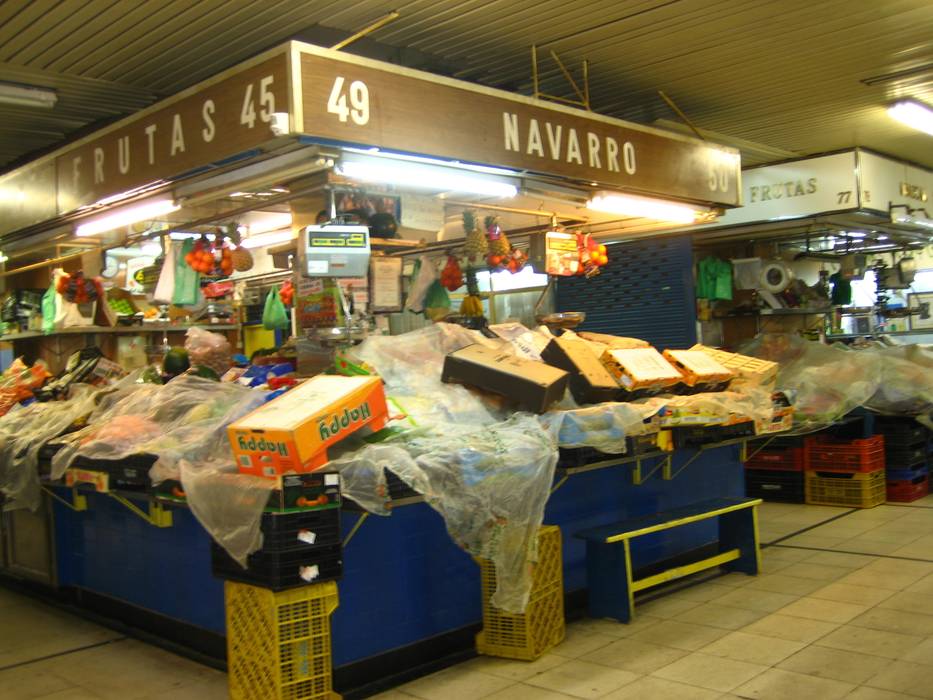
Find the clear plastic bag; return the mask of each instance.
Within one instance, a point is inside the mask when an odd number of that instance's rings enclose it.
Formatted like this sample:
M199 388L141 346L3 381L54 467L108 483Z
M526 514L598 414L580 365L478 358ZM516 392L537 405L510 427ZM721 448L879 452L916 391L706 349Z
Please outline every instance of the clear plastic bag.
M189 361L192 367L207 367L214 371L218 378L224 375L233 364L232 358L233 354L230 343L224 335L199 328L194 326L186 332L185 348L189 356Z

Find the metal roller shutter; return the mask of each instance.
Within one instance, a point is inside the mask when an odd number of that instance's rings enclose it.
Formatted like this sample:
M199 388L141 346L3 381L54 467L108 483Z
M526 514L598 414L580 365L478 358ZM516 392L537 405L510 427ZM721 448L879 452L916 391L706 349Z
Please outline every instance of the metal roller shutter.
M659 348L687 348L696 343L696 322L692 248L690 237L684 236L608 245L609 262L598 277L590 279L580 277L560 278L557 283L556 307L558 311L583 311L588 316L579 329L640 338Z

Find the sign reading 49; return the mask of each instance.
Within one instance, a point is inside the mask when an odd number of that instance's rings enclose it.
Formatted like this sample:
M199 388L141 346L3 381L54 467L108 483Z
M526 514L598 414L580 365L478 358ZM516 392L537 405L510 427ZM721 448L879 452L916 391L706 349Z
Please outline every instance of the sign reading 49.
M340 122L348 122L348 118L353 123L360 126L366 125L369 121L370 115L370 108L369 89L363 81L357 80L350 83L349 88L345 89L346 79L342 76L337 76L331 89L327 104L327 112L336 115Z

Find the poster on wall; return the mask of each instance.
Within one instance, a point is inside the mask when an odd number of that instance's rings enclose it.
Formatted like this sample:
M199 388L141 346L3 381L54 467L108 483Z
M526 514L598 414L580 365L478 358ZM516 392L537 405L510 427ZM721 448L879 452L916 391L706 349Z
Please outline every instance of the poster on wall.
M920 292L918 293L909 293L907 296L908 308L917 310L918 312L910 316L910 326L911 330L933 330L933 292ZM925 304L927 309L924 313L919 312ZM926 318L922 318L925 314Z

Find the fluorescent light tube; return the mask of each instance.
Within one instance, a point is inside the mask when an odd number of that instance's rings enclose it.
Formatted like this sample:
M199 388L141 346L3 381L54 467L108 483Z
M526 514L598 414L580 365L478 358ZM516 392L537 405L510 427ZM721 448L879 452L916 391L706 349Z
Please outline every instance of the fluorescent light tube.
M888 107L888 111L889 115L904 124L933 136L933 109L926 105L913 100L902 100Z
M127 206L109 213L105 214L78 225L75 232L77 236L92 236L126 226L160 217L180 209L171 198L146 202L136 205Z
M22 106L53 108L57 101L57 94L55 90L25 85L2 82L0 86L0 103Z
M361 160L345 160L338 167L338 172L346 177L366 182L388 184L440 192L449 191L505 198L517 196L518 189L513 183L447 167L401 161Z
M587 202L587 208L597 211L631 217L644 218L675 223L688 224L694 223L698 217L706 213L690 205L634 195L609 193L598 193Z
M292 230L286 230L274 232L264 233L246 238L241 239L240 245L248 249L285 243L293 240L297 237Z

